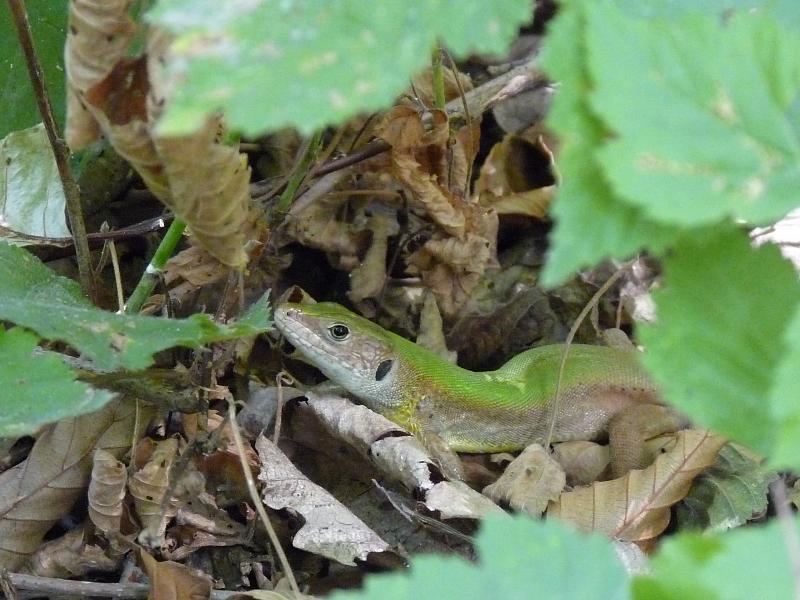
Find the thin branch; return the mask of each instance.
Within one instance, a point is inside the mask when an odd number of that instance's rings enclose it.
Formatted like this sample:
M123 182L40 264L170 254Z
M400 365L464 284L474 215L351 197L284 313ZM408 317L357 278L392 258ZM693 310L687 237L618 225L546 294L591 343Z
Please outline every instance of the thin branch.
M66 199L67 210L70 226L75 243L80 282L84 295L93 300L95 299L94 281L92 276L90 254L80 197L79 188L72 175L69 163L69 150L63 140L59 137L48 94L46 89L41 65L36 54L24 0L7 0L12 13L19 41L24 54L26 63L38 106L53 152Z
M265 528L269 538L290 588L297 598L301 597L300 590L290 564L262 502L248 464L246 458L244 443L241 436L236 419L235 405L232 397L227 397L228 413L231 425L230 429L233 436L246 485L253 505Z
M595 293L576 318L568 334L563 346L556 387L551 409L550 409L548 433L543 447L548 448L551 444L554 431L555 423L557 419L564 373L570 347L573 340L580 326L593 307L598 303L600 299L623 274L629 269L633 262L629 261L617 270Z

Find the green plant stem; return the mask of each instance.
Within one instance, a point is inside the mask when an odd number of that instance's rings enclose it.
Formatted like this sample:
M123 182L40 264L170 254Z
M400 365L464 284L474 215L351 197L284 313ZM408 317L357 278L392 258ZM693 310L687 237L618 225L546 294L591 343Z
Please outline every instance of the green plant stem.
M432 59L431 63L432 69L432 84L434 96L434 100L435 108L441 110L445 108L446 101L445 97L444 74L442 56L442 51L437 43L432 52Z
M137 314L153 290L166 262L173 254L186 226L182 220L175 218L169 227L135 289L125 306L125 314Z
M302 155L302 157L293 170L288 182L276 205L276 213L279 218L287 213L298 189L308 172L319 151L320 147L322 132L317 130L313 135L309 141Z
M79 279L83 294L95 301L95 289L90 260L90 252L81 203L79 188L71 172L69 161L69 150L64 141L59 136L49 97L46 88L41 64L36 53L29 21L24 0L7 0L12 14L18 37L25 59L37 103L49 141L51 145L65 197L69 222L75 247L79 273Z

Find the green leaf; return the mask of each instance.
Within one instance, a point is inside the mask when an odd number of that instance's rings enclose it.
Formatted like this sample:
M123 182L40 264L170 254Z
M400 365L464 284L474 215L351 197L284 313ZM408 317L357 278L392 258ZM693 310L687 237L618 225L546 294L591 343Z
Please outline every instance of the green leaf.
M774 521L765 526L741 528L721 535L703 536L695 533L679 534L665 540L660 550L651 562L651 574L633 579L633 597L642 600L750 600L756 598L794 598L795 590L790 561L779 523ZM793 521L792 526L797 528L797 522Z
M261 0L221 4L215 0L162 0L149 14L150 20L179 34L173 49L179 58L173 65L175 77L187 78L176 91L159 126L161 133L181 134L201 127L207 114L222 107L229 125L251 135L292 125L305 132L348 118L356 113L386 107L407 84L410 76L429 62L430 50L438 38L458 56L470 51L503 53L517 32L518 26L531 18L531 0L409 0L402 2L375 2L371 0Z
M454 557L422 556L412 559L411 574L396 574L368 577L363 592L339 592L332 595L333 599L363 598L385 600L414 598L418 600L483 600L488 598L525 599L536 597L552 599L620 599L629 597L629 580L609 541L596 535L586 536L555 520L537 522L520 515L512 518L492 517L484 521L476 543L480 558L476 566ZM576 569L576 557L580 557L580 567Z
M793 317L782 338L786 351L776 371L770 397L770 406L774 409L775 429L770 433L776 445L769 461L776 467L800 470L800 404L798 400L800 396L800 306L798 306Z
M65 219L65 199L53 152L43 126L39 124L28 129L12 132L0 142L0 171L0 223L12 230L26 234L49 237L67 237L71 235Z
M658 324L641 328L641 339L648 349L642 359L663 389L666 399L699 424L731 436L766 455L775 443L774 434L780 424L768 402L772 379L785 351L783 337L800 299L800 285L791 265L781 257L777 247L768 245L753 250L746 235L730 227L685 239L665 261L665 286L653 294L658 310Z
M0 2L0 105L3 109L0 113L0 138L12 131L31 127L42 120L38 108L7 2ZM65 81L63 59L67 19L67 2L63 0L27 0L25 3L33 33L35 46L43 71L48 92L57 122L63 125L65 108Z
M0 437L15 437L33 433L44 424L62 419L92 412L100 408L116 396L111 392L95 389L84 383L75 380L74 373L57 356L43 353L35 354L38 337L18 327L7 331L0 327L0 387L3 391L3 409L0 413Z
M800 35L789 33L769 13L738 13L725 24L718 18L694 14L675 20L635 19L605 2L586 3L586 36L588 64L594 85L591 97L592 108L614 133L597 155L613 187L625 200L642 209L648 217L667 224L706 225L728 216L760 224L779 218L798 205L796 191L800 183L800 135L793 123L792 105L800 92Z
M775 473L762 466L761 461L746 452L742 447L738 447L733 444L726 444L722 449L715 464L696 477L688 494L676 507L678 530L697 529L721 531L739 526L766 511L768 502L768 486L775 477Z
M251 307L239 322L225 326L216 324L208 315L196 314L187 319L169 319L115 314L95 308L82 296L79 287L74 281L54 274L36 258L21 248L0 242L0 281L4 282L0 301L0 320L7 320L32 329L47 339L57 339L68 343L91 358L99 368L110 370L122 369L135 370L145 368L151 363L153 354L161 350L175 346L196 347L206 343L262 333L270 327L266 295Z
M610 187L594 154L607 138L607 129L591 110L588 100L593 85L586 68L585 21L581 4L574 3L561 8L558 16L550 23L541 58L541 65L560 86L547 122L560 135L563 145L557 163L563 179L551 213L556 222L550 253L542 279L545 286L555 285L580 268L591 266L608 257L624 259L646 247L656 252L662 251L673 239L676 234L672 228L657 224L643 215L641 210L621 201Z

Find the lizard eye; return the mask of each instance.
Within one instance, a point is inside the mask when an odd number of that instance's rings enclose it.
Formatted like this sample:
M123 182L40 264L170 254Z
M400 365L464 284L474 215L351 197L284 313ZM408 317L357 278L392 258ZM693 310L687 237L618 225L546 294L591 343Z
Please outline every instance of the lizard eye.
M350 335L350 331L348 327L343 324L338 323L330 326L328 329L332 338L337 341L342 341L346 339Z

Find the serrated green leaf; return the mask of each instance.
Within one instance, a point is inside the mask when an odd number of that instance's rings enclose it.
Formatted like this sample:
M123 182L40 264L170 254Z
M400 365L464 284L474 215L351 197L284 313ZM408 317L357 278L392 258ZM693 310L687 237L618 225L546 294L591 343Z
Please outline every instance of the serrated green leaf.
M778 468L791 468L800 471L800 404L798 400L800 396L800 306L798 306L790 323L782 337L786 350L776 371L770 395L770 402L776 423L775 429L772 433L775 446L770 458L771 464Z
M31 127L42 120L39 112L15 29L7 3L3 1L0 5L0 105L3 109L0 113L0 138L12 131ZM64 43L66 38L67 4L66 0L26 0L26 6L37 52L43 70L48 92L57 122L62 125L65 109L65 82L63 62Z
M774 521L765 526L742 528L722 534L701 536L695 533L679 534L666 539L651 563L651 573L635 578L633 582L633 597L642 600L739 600L791 598L796 597L790 559L779 523ZM795 521L791 524L797 529L799 523Z
M769 13L738 13L726 23L716 17L692 15L672 20L636 19L605 2L586 3L586 38L588 63L594 87L590 98L593 109L615 134L597 154L615 191L654 220L669 224L707 225L727 216L761 224L779 218L798 205L796 190L800 184L800 138L792 125L791 104L800 92L800 36L789 33Z
M20 328L14 328L7 331L0 327L0 387L3 399L0 414L0 437L16 437L33 433L44 424L66 418L94 412L114 398L114 394L105 390L99 390L75 379L74 373L57 356L33 353L39 340L36 336Z
M785 352L783 335L800 300L800 286L792 267L773 245L753 249L746 235L731 227L684 239L665 261L665 285L653 294L658 308L658 323L641 327L641 338L648 350L643 356L644 362L663 389L666 399L698 423L742 442L764 454L769 454L774 444L774 433L779 424L768 402L772 377Z
M503 52L516 34L518 26L532 18L531 0L407 0L403 2L376 2L369 0L259 0L224 4L211 0L162 0L149 14L150 20L179 34L173 49L181 59L173 64L174 76L186 78L169 104L158 129L169 134L187 133L203 125L206 115L222 107L229 125L250 135L293 125L306 133L358 113L385 107L408 83L409 77L429 61L430 51L437 37L458 56L470 51Z
M489 517L484 521L476 543L480 558L476 566L454 557L422 556L412 559L411 574L397 574L368 577L363 592L339 592L332 595L334 599L362 598L380 600L406 599L427 600L480 600L495 598L526 600L533 597L553 599L620 599L629 597L629 580L609 541L596 535L586 536L555 520L535 521L521 515L512 518ZM576 572L576 557L580 557L580 570Z
M696 529L722 531L739 526L766 511L768 502L768 486L775 477L775 473L767 469L759 460L733 444L727 444L722 448L715 464L696 477L689 492L676 507L678 530Z
M206 343L262 333L271 326L266 295L251 307L239 322L225 326L216 324L208 315L198 314L186 319L171 319L115 314L95 308L83 297L77 284L72 280L55 275L35 257L21 248L0 242L0 281L4 282L0 301L0 318L32 329L47 339L64 341L87 355L102 369L111 370L121 369L136 370L148 367L155 352L175 346L195 347Z
M0 179L0 223L12 230L26 234L49 237L67 237L71 235L66 222L64 193L52 149L43 126L40 124L24 130L12 132L0 142Z
M552 212L556 223L549 256L542 279L544 285L553 286L580 268L591 266L608 257L624 259L644 248L659 252L669 244L676 234L673 229L656 223L645 217L640 209L620 201L608 184L594 155L606 139L607 129L589 108L588 97L593 85L588 75L584 43L585 27L582 4L574 3L562 9L549 28L541 58L541 65L560 86L547 122L561 137L563 145L557 166L563 178Z

